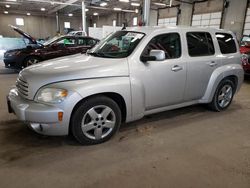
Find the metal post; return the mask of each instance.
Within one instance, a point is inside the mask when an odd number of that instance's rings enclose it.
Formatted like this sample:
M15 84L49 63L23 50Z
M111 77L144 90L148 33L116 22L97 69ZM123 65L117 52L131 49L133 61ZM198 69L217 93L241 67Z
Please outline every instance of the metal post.
M59 16L57 11L56 13L56 29L57 33L60 33L60 29L59 20Z
M144 0L143 11L143 21L145 26L149 26L150 11L150 6L151 0Z
M86 32L86 17L85 4L84 0L82 2L82 30Z

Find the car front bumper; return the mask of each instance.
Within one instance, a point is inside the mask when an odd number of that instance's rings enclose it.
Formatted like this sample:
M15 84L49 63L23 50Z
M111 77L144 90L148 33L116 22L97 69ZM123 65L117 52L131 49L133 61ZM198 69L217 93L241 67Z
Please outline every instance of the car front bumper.
M22 64L23 58L11 57L4 57L4 58L3 60L6 68L15 69L22 69Z
M7 101L9 112L12 113L12 112L17 116L19 120L27 122L32 129L36 132L45 135L67 135L68 133L68 121L64 119L60 121L58 115L58 113L64 113L64 110L57 107L51 105L43 104L30 100L25 99L18 95L17 88L12 88L14 89L11 89L9 94L7 97Z

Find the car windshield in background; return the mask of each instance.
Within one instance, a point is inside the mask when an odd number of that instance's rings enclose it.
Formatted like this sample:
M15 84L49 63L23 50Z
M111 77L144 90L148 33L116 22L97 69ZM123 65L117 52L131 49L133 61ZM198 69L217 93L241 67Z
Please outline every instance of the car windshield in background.
M245 37L244 35L241 41L241 44L239 45L244 46L250 46L250 36L245 35Z
M26 48L26 44L24 40L25 39L19 38L0 38L0 60L2 60L5 52L8 50L20 49L25 48Z
M57 36L56 36L52 38L43 43L44 47L45 46L49 45L61 37Z
M26 44L25 41L21 38L0 38L0 50L6 50L19 49L26 48Z
M95 56L109 58L124 58L129 56L133 51L145 35L144 33L128 31L118 31L113 34L109 36L105 39L98 45L88 52L88 54Z

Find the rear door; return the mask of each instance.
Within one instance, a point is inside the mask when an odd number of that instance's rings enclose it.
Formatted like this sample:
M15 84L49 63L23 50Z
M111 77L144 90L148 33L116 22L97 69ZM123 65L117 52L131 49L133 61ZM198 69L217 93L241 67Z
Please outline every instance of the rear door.
M211 33L202 31L194 31L190 32L186 32L185 34L188 52L187 50L187 80L185 94L185 98L184 96L185 101L197 100L201 98L205 93L210 77L214 70L218 67L220 63L220 59L215 52L215 48L213 38Z
M90 47L88 45L88 38L86 38L82 37L84 38L80 37L78 39L77 49L78 53L86 52Z
M78 47L77 47L79 52L86 52L87 50L92 48L97 42L95 39L85 37L83 38L78 38Z

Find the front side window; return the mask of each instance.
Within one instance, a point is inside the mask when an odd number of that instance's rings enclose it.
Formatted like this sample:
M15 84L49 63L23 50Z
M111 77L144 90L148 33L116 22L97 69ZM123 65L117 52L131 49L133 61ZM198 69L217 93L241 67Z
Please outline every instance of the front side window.
M100 57L111 58L123 58L127 57L131 54L142 39L145 35L145 34L140 32L126 31L118 31L110 35L96 46L96 47L89 51L88 54Z
M227 33L216 33L216 37L218 41L220 49L222 54L226 54L233 53L237 52L237 50L236 46L235 41L232 35Z
M153 50L163 50L165 53L166 60L167 59L179 58L181 55L181 44L180 35L177 33L167 33L169 34L165 34L159 35L155 37L149 42L144 50L142 55L145 56L149 56L150 51Z
M213 55L215 52L213 43L212 38L210 34L206 32L188 32L186 35L187 39L188 49L189 55L192 57L202 56L206 56Z
M56 42L58 44L62 44L67 47L75 46L76 42L77 41L73 38L64 38Z

